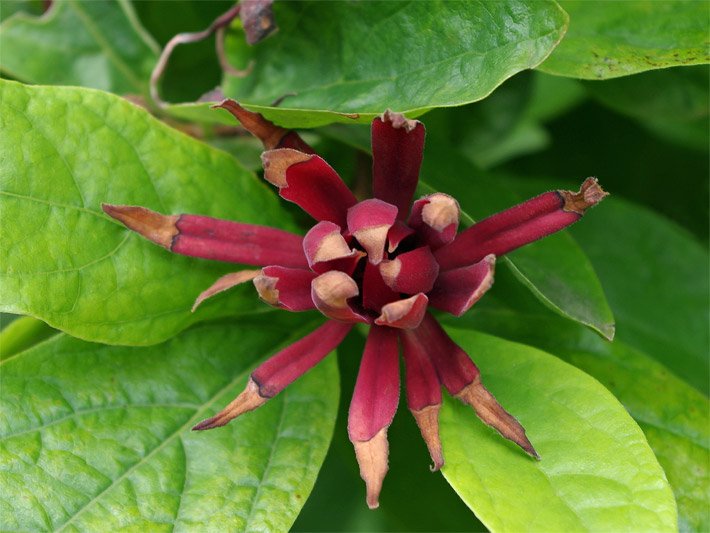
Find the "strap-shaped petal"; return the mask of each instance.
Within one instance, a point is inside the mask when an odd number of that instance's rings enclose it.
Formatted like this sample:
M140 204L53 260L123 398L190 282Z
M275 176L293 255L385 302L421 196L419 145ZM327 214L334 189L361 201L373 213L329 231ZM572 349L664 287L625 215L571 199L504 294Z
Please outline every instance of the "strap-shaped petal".
M271 305L295 312L309 310L315 308L311 295L311 282L318 275L310 270L289 268L278 266L268 266L261 270L259 274L252 280L261 299Z
M261 365L253 372L245 390L218 414L196 425L192 430L205 430L223 426L233 419L262 405L314 366L339 345L353 326L332 321L328 321L313 332L276 354Z
M400 333L406 370L406 387L407 404L415 419L429 450L433 463L432 471L439 470L444 463L442 448L439 435L439 412L442 402L441 385L434 366L424 346L419 343L415 335L405 330Z
M460 215L460 209L457 201L451 196L441 193L433 193L414 202L408 224L415 229L421 241L433 249L437 249L450 242L455 238L458 227Z
M195 257L259 266L274 264L292 267L307 267L307 262L302 248L303 237L285 231L269 227L235 222L195 215L164 215L142 207L101 204L104 212L122 223L131 230L175 253Z
M208 288L199 295L193 305L191 311L193 312L207 299L215 295L225 291L233 287L252 280L260 274L261 270L244 270L242 271L227 274L221 277Z
M358 201L334 169L318 156L287 148L264 151L262 158L265 179L278 187L280 196L296 204L318 221L327 220L345 228L347 210Z
M397 213L397 207L378 199L370 199L361 202L350 208L347 214L347 226L349 231L367 252L369 262L376 265L380 263L384 256L387 236L396 219Z
M413 331L417 341L426 349L441 381L450 394L472 407L481 420L495 429L504 437L516 443L531 456L540 458L527 437L521 424L503 408L481 382L479 370L470 358L459 346L455 344L431 315L427 314L419 328Z
M373 326L370 330L361 363L349 411L348 424L349 437L354 445L361 475L367 485L367 503L370 508L378 507L379 494L387 471L388 445L386 432L395 415L399 399L399 361L397 332L393 329Z
M433 287L439 273L439 267L428 246L424 246L402 254L394 259L382 262L379 266L383 279L388 286L395 291L407 294L428 293Z
M386 111L382 116L375 119L372 124L373 180L373 196L398 207L398 219L402 220L406 218L417 185L423 154L425 131L423 124L414 120L408 120L402 114Z
M494 279L495 262L496 258L492 255L488 255L482 260L472 265L442 272L438 277L432 291L428 294L430 303L433 307L450 313L456 316L461 316L473 306L492 286Z
M367 262L365 266L362 285L362 299L364 308L379 314L383 306L389 303L400 299L400 294L388 287L384 281L377 265Z
M497 257L563 229L579 220L589 207L596 205L607 195L598 184L596 178L587 178L577 193L561 190L548 192L485 219L462 232L449 244L444 246L435 252L435 256L443 271L476 263L491 253Z

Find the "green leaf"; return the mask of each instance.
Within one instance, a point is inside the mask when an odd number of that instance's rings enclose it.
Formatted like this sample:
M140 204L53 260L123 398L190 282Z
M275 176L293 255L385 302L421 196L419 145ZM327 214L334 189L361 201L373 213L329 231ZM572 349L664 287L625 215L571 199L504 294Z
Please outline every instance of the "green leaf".
M707 531L710 527L710 494L701 489L710 483L710 406L708 399L649 356L617 340L612 343L605 342L582 328L549 315L513 312L509 309L477 309L465 318L466 325L546 350L590 374L608 388L621 402L640 425L666 474L676 497L681 530Z
M95 1L64 0L53 3L52 7L45 16L38 18L19 13L3 22L0 28L0 47L3 51L0 61L0 70L21 81L39 84L75 85L90 87L122 94L132 93L146 95L150 73L157 59L158 49L151 37L141 28L130 3L126 0Z
M289 127L314 127L334 122L368 122L388 108L414 116L432 108L456 106L483 99L507 78L522 70L535 67L549 54L565 32L567 17L555 2L536 2L448 1L437 0L428 2L303 2L274 4L274 13L279 26L278 33L254 47L247 46L240 31L226 42L232 65L242 69L252 60L255 68L244 78L227 77L223 87L224 93L279 124ZM205 104L171 107L171 112L183 116L200 114ZM276 108L272 103L285 95L290 95Z
M43 4L42 0L3 0L2 4L0 4L0 22L19 12L23 12L30 15L39 16L43 13Z
M34 316L54 327L84 339L108 343L145 345L163 341L196 321L243 311L266 310L249 286L239 287L194 313L189 312L196 296L223 274L242 268L236 265L175 256L124 228L101 212L100 203L140 205L165 213L192 213L294 229L271 190L226 153L211 148L160 123L143 110L116 96L88 89L28 87L12 82L0 82L0 150L5 156L0 159L0 205L4 219L0 257L0 310Z
M574 227L572 231L591 260L603 283L611 305L618 320L618 338L654 357L682 378L706 394L710 380L710 366L707 349L709 343L707 298L708 290L708 252L684 230L665 219L641 207L613 198L602 203L593 217Z
M702 2L675 0L653 1L619 1L561 0L560 3L569 15L569 30L560 44L538 69L551 74L586 79L608 79L656 69L682 65L704 64L710 62L707 45L707 5Z
M301 336L305 331L293 333L294 321L282 322L278 319L244 324L225 323L199 326L160 346L145 348L113 347L91 344L63 335L3 363L3 404L0 436L3 458L0 521L3 530L116 530L155 531L170 529L285 531L290 527L312 488L331 439L338 402L337 362L331 357L265 405L222 428L207 432L191 432L192 425L219 410L243 389L252 367L260 360Z
M552 310L568 318L584 324L610 339L614 337L614 318L594 269L582 250L568 233L563 231L517 250L505 256L505 262L513 271L518 279L531 290L533 294ZM440 191L450 194L459 200L462 210L462 222L467 225L525 200L494 177L481 172L455 151L435 140L427 145L422 174L425 181L422 187L422 192ZM589 219L599 216L593 209L578 225L585 225ZM436 138L433 132L428 139Z
M635 119L648 129L659 136L684 146L706 151L709 143L708 132L708 119L710 115L710 93L707 82L710 72L707 66L666 69L603 82L586 82L585 87L596 99L612 109Z
M521 421L542 459L535 462L477 420L472 409L448 397L441 412L441 434L446 463L442 471L457 492L489 529L495 531L551 530L556 531L625 531L629 530L672 531L676 529L677 517L675 502L663 472L639 428L612 395L596 381L573 367L540 350L479 333L451 329L452 338L472 355L483 372L483 381L504 407Z
M32 317L25 316L16 319L6 326L3 324L0 333L0 361L8 358L36 344L57 333L56 331L43 322Z

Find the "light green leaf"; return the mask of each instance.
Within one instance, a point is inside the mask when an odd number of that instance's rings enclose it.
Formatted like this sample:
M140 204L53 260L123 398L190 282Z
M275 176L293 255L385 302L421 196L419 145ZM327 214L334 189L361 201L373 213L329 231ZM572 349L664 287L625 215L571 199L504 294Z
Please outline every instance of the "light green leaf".
M100 203L140 205L165 213L192 213L294 229L271 190L224 152L215 150L160 123L143 110L116 96L88 89L29 87L12 82L0 82L0 152L0 206L4 219L0 252L0 310L38 317L50 325L84 339L108 343L145 345L163 341L198 320L268 307L259 303L251 286L240 287L193 313L189 312L195 297L223 274L242 268L236 265L175 256L124 228L101 212Z
M614 337L614 318L594 269L582 250L568 233L563 231L517 250L505 256L505 263L512 269L516 276L541 301L552 310L568 318L584 324L610 339ZM462 209L462 222L467 225L521 202L525 199L504 185L500 180L477 169L455 151L435 141L428 144L424 159L422 176L425 181L421 192L441 191L453 195L459 202ZM585 225L588 219L598 216L594 208L578 224Z
M676 505L664 474L639 428L609 391L584 373L546 353L533 348L475 332L451 329L452 338L471 354L481 369L483 381L504 407L520 420L542 459L534 461L477 420L472 410L456 400L447 399L441 412L441 434L446 463L442 471L457 492L491 531L674 531L677 526Z
M551 74L586 79L608 79L656 69L682 65L705 64L709 62L707 30L708 11L705 2L674 0L614 0L610 1L588 0L559 0L569 15L569 31L561 43L538 69Z
M707 295L709 274L707 250L684 230L667 220L641 207L613 198L602 203L593 217L574 227L572 231L589 257L602 280L610 302L619 322L618 338L654 357L679 376L706 394L710 380Z
M585 82L585 88L598 100L612 109L635 119L642 125L662 138L670 140L684 147L692 147L698 150L706 151L709 145L708 120L710 113L708 80L710 71L706 65L684 68L675 68L649 72L619 79L602 82Z
M123 94L131 93L146 95L150 73L157 59L158 49L151 37L142 29L129 2L125 0L84 1L78 0L61 0L55 2L45 16L38 18L20 12L3 22L0 28L0 47L3 51L0 57L0 70L19 80L30 83L85 86Z
M91 344L62 335L4 363L0 446L2 451L0 523L3 530L59 531L112 530L156 531L173 530L285 531L290 527L312 488L332 435L338 400L338 371L332 356L258 410L247 414L225 427L207 432L191 432L192 425L219 410L243 389L253 365L313 328L293 333L294 320L282 322L278 319L244 324L229 323L201 325L160 346L145 348L113 347Z
M227 77L223 87L224 93L279 124L289 127L314 127L334 122L368 122L388 108L414 116L432 108L455 106L483 99L506 79L518 72L538 65L551 51L566 31L567 17L555 2L536 2L450 1L436 0L428 2L303 2L274 4L274 13L280 29L278 33L254 47L247 46L241 33L235 33L226 43L232 64L241 69L253 60L255 69L245 78ZM205 104L171 107L173 113L194 118L202 114ZM290 95L276 108L272 103L285 95Z
M50 327L45 323L32 317L24 316L26 317L18 317L7 325L1 324L2 328L0 331L0 361L12 356L36 344L57 333L57 331Z

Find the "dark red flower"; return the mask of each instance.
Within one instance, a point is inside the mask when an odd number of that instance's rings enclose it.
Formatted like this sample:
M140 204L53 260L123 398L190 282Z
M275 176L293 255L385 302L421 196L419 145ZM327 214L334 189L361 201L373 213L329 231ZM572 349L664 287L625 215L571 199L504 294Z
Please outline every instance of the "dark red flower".
M196 431L218 427L266 402L333 351L356 323L369 324L370 328L349 412L348 430L367 489L367 504L377 508L381 486L388 467L387 429L395 414L400 392L399 357L400 345L405 359L407 401L429 449L436 471L444 464L438 421L442 388L472 407L481 419L537 459L538 455L522 427L482 385L478 368L427 311L428 305L460 317L492 286L496 257L571 225L606 195L593 178L586 179L579 192L550 191L488 218L458 233L459 207L455 199L439 192L412 202L422 158L425 133L423 124L388 111L372 122L373 198L359 202L333 169L294 132L282 129L228 100L218 106L231 112L244 126L261 139L267 150L262 157L266 179L277 187L281 196L297 204L318 221L304 237L272 228L191 215L162 215L141 207L103 205L104 211L138 233L177 254L264 267L225 275L197 298L196 306L206 298L251 279L261 299L274 306L293 311L317 309L329 319L316 330L263 363L252 374L246 389L219 414L195 426Z

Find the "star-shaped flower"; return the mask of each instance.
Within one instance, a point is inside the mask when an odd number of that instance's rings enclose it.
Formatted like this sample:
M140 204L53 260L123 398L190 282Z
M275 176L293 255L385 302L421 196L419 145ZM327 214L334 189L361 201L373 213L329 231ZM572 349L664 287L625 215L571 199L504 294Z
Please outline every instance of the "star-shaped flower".
M501 406L481 382L479 370L467 354L455 344L427 310L429 306L460 317L492 286L496 257L569 226L606 195L593 177L584 181L579 192L550 191L488 218L458 233L459 206L454 198L438 192L413 201L423 154L425 132L423 124L388 111L372 122L373 198L359 201L337 174L297 133L275 126L260 115L247 111L230 99L218 106L227 110L261 140L267 150L262 156L265 179L277 187L282 197L297 204L317 221L304 237L278 229L193 215L163 215L141 207L104 205L104 211L138 233L177 254L263 267L225 275L196 299L195 307L208 297L250 280L265 303L291 311L319 310L328 320L319 328L267 360L253 372L245 390L219 413L195 426L196 430L216 428L265 403L334 350L356 323L369 324L370 328L349 412L348 430L367 489L367 504L375 509L388 465L387 429L397 410L400 389L399 354L400 346L405 360L407 403L417 422L437 471L444 463L438 423L442 386L451 394L472 407L483 421L537 459L538 455L519 422Z

